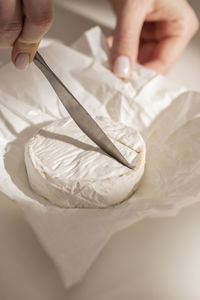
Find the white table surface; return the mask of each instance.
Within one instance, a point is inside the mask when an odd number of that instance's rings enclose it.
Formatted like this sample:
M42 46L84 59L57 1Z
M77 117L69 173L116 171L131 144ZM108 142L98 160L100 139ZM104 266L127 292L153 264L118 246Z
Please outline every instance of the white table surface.
M144 220L115 235L106 246L81 283L66 291L53 264L44 251L18 207L4 195L0 193L0 300L92 300L122 300L200 300L200 203L182 210L178 216ZM71 43L85 30L96 24L96 22L106 26L104 29L105 33L110 33L108 27L112 27L115 22L105 0L76 0L70 1L58 0L59 6L56 5L56 21L49 34L50 37L55 37L67 43ZM200 91L200 86L198 82L200 77L200 55L198 49L200 42L200 34L198 34L191 43L168 77L192 89ZM8 52L0 51L0 65L8 62ZM191 2L194 6L198 5L198 0Z

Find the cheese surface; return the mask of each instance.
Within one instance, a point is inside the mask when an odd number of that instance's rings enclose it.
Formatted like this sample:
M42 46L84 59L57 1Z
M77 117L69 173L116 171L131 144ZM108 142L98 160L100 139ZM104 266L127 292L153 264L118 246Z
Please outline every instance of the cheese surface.
M121 123L102 117L97 117L96 121L108 136L122 154L129 162L134 164L135 168L131 170L120 163L105 153L80 130L73 120L65 119L55 121L43 128L34 136L30 140L25 147L25 162L30 185L34 191L44 197L55 205L68 208L71 207L85 207L89 208L106 207L120 203L133 193L136 185L143 175L145 162L145 144L139 133L133 129Z

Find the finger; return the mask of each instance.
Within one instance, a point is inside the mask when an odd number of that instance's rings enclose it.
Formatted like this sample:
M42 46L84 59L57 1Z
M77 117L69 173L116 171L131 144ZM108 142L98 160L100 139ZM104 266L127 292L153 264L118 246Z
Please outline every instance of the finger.
M117 12L117 24L115 29L113 45L111 52L111 64L113 72L118 76L122 78L128 77L132 73L133 65L137 57L141 30L148 9L147 5L148 1L142 2L144 1L133 0L129 1L119 0L116 3L115 8Z
M156 72L165 74L169 71L183 51L186 46L188 42L188 40L180 37L171 37L160 41L154 49L153 53L149 61L145 63L144 64L145 67L155 70Z
M53 0L43 0L37 1L27 0L23 0L24 18L24 26L22 31L19 37L15 43L12 54L12 59L16 66L21 69L25 68L28 63L31 63L34 57L41 39L46 33L49 29L52 23L53 19Z
M166 23L162 23L163 29L165 30L160 31L160 28L157 32L157 39L161 38L164 31L166 37L160 40L155 47L149 62L145 63L144 66L151 69L155 70L156 72L165 74L171 69L174 64L178 59L182 53L189 41L198 29L199 24L195 14L191 14L192 18L188 18L171 23L172 22ZM172 28L180 28L180 30L174 30L174 35L172 35ZM184 24L184 26L180 26L180 24Z
M140 64L144 64L149 61L150 61L153 54L155 48L157 44L157 42L153 41L146 41L148 42L141 40L140 43L138 57L137 59Z
M0 0L0 48L2 49L11 47L16 39L19 35L22 29L22 15L20 7L20 1L14 0Z
M160 73L167 73L171 68L182 53L188 43L192 37L197 31L199 26L199 22L196 15L187 2L183 2L185 6L179 9L178 7L178 13L176 18L171 18L171 15L166 13L164 17L153 25L151 23L147 23L143 28L142 37L143 41L153 42L153 39L156 43L151 56L148 62L143 65L154 70ZM152 29L152 33L150 32Z
M160 39L160 37L158 37L157 32L157 27L158 29L161 25L159 24L162 22L145 22L143 25L141 33L141 39L145 41L154 41Z

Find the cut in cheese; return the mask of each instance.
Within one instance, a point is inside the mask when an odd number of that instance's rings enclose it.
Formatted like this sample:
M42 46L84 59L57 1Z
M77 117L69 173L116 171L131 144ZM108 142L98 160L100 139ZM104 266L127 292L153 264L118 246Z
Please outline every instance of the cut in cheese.
M60 207L73 208L102 208L117 204L128 198L134 191L137 184L143 175L145 162L145 144L139 133L133 129L121 123L115 122L107 118L97 117L96 121L120 151L130 163L136 165L133 170L126 167L111 157L106 154L91 141L79 128L71 119L64 119L55 121L42 129L26 144L25 151L25 160L29 181L32 188L35 192L44 197L52 203Z

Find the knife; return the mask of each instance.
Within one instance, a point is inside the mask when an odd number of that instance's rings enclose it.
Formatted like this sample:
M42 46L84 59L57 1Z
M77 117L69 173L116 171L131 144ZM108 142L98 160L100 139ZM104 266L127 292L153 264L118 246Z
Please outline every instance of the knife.
M78 101L75 97L50 68L39 53L37 51L33 61L36 65L44 75L51 85L60 100L72 118L81 130L97 145L110 156L114 158L119 162L128 168L132 169L135 167L129 163L115 146L96 122L89 114L85 109Z

